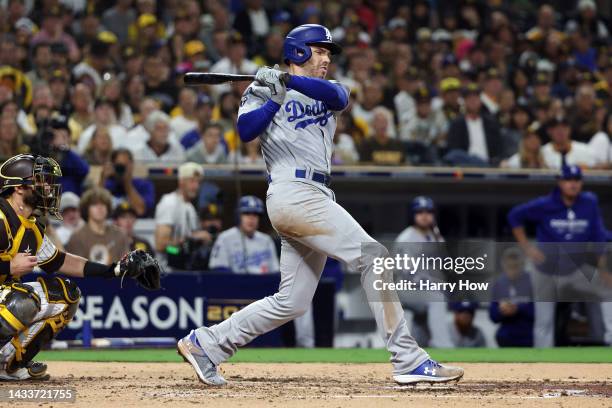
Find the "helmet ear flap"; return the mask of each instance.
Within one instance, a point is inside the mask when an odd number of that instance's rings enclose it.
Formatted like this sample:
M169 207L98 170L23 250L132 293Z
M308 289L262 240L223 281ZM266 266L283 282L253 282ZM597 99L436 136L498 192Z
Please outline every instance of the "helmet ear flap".
M307 45L305 45L294 43L285 46L285 63L292 62L301 65L307 61L312 55L311 48Z

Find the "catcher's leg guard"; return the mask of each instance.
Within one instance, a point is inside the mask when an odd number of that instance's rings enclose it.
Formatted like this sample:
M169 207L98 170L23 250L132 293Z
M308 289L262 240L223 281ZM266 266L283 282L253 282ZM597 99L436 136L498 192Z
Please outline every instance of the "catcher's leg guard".
M32 288L26 285L19 283L14 283L0 286L0 348L9 343L14 336L23 331L33 322L37 314L40 312L41 304L40 298Z
M35 322L19 335L14 337L11 343L14 348L14 355L9 360L7 366L9 372L21 367L25 367L42 348L51 341L53 337L69 323L77 311L81 293L78 287L72 280L56 276L39 277L36 282L27 284L39 294L41 301L41 311L35 318Z

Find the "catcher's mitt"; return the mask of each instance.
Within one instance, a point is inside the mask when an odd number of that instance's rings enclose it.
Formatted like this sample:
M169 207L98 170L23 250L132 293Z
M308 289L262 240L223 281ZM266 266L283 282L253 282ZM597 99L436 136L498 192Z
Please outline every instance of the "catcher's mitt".
M115 272L117 276L121 276L121 281L126 276L133 279L142 287L148 290L157 290L161 288L160 277L160 267L156 259L146 252L142 250L135 250L125 254L115 267Z

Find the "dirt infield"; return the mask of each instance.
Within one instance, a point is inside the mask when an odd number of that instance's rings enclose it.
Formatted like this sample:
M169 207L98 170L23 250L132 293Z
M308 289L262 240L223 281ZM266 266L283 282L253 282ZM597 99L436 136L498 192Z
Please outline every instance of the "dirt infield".
M51 362L49 371L53 377L47 382L13 384L0 383L0 389L10 387L39 388L76 387L76 404L46 402L9 404L15 406L60 407L64 406L103 407L165 407L198 404L207 407L283 407L395 407L441 406L457 408L484 405L491 407L516 406L612 407L612 364L460 364L467 370L464 379L456 385L401 387L394 384L390 378L390 364L250 364L246 363L226 364L221 369L231 385L221 388L210 388L198 383L190 365L174 363L105 363Z

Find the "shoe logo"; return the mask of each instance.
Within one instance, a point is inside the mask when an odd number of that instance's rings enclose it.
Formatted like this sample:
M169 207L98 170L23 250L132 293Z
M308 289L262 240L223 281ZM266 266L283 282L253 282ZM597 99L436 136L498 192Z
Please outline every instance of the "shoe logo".
M436 374L436 369L434 368L430 370L427 366L424 370L424 372L426 375L431 373L432 376L435 376Z

